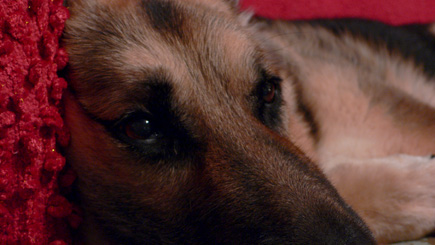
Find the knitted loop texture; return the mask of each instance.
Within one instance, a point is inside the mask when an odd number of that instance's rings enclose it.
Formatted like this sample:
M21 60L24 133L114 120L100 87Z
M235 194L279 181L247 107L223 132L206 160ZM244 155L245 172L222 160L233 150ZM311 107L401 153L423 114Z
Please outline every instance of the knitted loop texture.
M65 159L59 152L59 148L67 145L69 138L62 119L60 101L67 84L63 78L58 77L57 72L67 65L67 56L65 50L59 47L59 40L69 13L60 0L0 0L0 194L0 244L61 244L70 243L68 219L72 220L73 206L60 194L59 175L65 164ZM63 183L72 183L64 179Z
M59 44L65 22L69 14L67 9L62 6L62 0L0 0L0 244L54 244L58 245L71 243L70 228L76 228L80 222L80 211L71 204L63 195L71 186L75 178L73 171L63 170L66 161L60 153L60 149L68 145L69 137L61 115L61 97L67 86L67 82L56 74L66 66L68 60L66 52ZM319 0L315 1L298 1L274 0L273 4L265 0L244 0L242 6L255 10L257 14L274 18L301 19L325 17L362 17L382 20L388 23L398 24L416 22L429 22L434 20L435 0L419 0L403 6L395 1L385 1L396 7L403 7L403 11L396 10L397 14L384 5L367 11L368 3L380 4L384 1Z

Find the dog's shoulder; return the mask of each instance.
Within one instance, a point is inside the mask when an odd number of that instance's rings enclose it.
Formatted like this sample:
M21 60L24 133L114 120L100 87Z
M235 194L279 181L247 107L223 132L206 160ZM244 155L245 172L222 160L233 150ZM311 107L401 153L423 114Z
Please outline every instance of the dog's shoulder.
M400 55L406 59L412 59L417 65L423 65L424 71L430 76L435 76L435 35L431 31L432 26L428 24L414 24L399 26L393 26L382 23L381 22L357 19L341 19L337 20L315 20L307 22L312 26L324 28L334 33L337 37L341 37L345 35L350 35L356 38L363 40L378 49L385 48L391 53L395 53Z
M294 91L296 107L310 127L312 135L321 149L316 150L329 156L344 153L354 156L376 156L386 151L390 154L397 153L394 149L411 148L404 145L413 141L418 142L412 153L423 154L432 151L423 145L432 140L424 135L416 138L410 134L403 135L406 130L410 132L415 128L432 128L435 102L433 94L435 90L435 38L430 32L430 26L391 26L371 21L344 19L340 20L284 21L259 20L258 31L263 41L280 62L284 79ZM393 143L398 146L386 148L377 144L392 138L396 135L400 135ZM362 145L356 150L352 145L357 143ZM407 143L399 143L408 137ZM343 136L338 138L337 133ZM325 158L320 155L318 159Z

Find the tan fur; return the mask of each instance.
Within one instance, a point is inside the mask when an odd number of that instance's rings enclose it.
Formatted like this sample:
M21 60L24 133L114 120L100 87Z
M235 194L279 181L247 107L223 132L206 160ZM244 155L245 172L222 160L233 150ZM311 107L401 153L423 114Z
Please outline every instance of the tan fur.
M66 119L71 130L72 140L67 159L79 173L79 188L87 214L85 227L95 227L94 234L83 234L88 243L108 241L109 235L132 242L143 242L143 236L153 242L210 242L211 237L222 242L247 242L244 233L232 230L234 224L254 225L264 229L289 227L277 235L264 236L262 241L280 243L288 241L287 232L293 229L300 230L292 236L306 236L314 242L316 226L328 222L328 218L317 220L317 212L327 212L345 224L364 235L365 239L348 241L370 242L363 226L342 203L311 161L315 162L343 197L369 226L378 242L390 242L419 238L435 230L435 169L434 161L427 157L435 152L435 80L424 73L421 68L382 47L376 47L349 34L339 38L323 28L285 22L249 21L249 14L237 15L232 5L221 1L132 0L126 1L95 0L72 2L72 17L67 26L66 43L71 59L71 93L66 100ZM124 143L114 138L96 118L105 121L117 120L129 112L137 110L152 113L145 102L154 100L154 91L148 88L154 78L170 84L170 108L161 108L173 112L179 126L186 130L188 135L200 144L191 158L200 161L199 167L183 158L160 159L157 163L141 152L133 151ZM282 78L282 108L279 115L282 125L275 127L261 123L252 111L258 97L252 94L258 84L258 64L268 73ZM192 233L199 228L188 222L191 214L202 222L216 219L212 214L224 210L218 217L225 217L222 236L216 229L220 223L200 223L199 230L211 229L210 234ZM167 5L168 10L183 11L179 16L159 16L160 12L146 13L141 8L155 3ZM112 213L128 206L151 224L130 218ZM116 232L105 232L98 226L106 226ZM173 232L172 227L178 227L175 237L165 236ZM151 226L155 214L161 222ZM101 225L98 220L108 221L109 225ZM155 23L154 18L161 18L162 23ZM292 216L301 212L298 221ZM320 205L327 205L321 210L315 209ZM151 230L155 237L147 235Z
M336 159L334 163L335 167L326 172L332 182L345 199L364 219L371 228L378 242L400 241L420 238L434 231L435 222L432 218L435 213L433 206L435 200L433 174L435 170L434 160L430 160L426 157L418 157L406 155L396 155L391 157L359 160L354 158L350 159Z
M286 105L284 112L286 114L284 118L286 119L287 131L288 137L292 139L293 142L296 142L297 146L309 157L315 161L317 161L318 156L317 155L315 147L315 139L309 136L310 132L309 126L304 122L302 116L298 111L296 103L297 98L295 94L296 92L291 82L283 84L283 92L284 96L288 99Z
M275 44L285 64L291 64L288 69L297 70L304 97L311 108L319 125L319 140L311 146L315 149L314 157L343 197L359 213L372 229L378 241L386 242L415 239L433 231L435 227L434 211L435 201L434 183L435 167L428 157L393 157L398 154L405 154L419 156L427 156L435 152L435 78L429 78L408 61L369 46L349 35L339 39L329 32L311 27L281 23L276 23L264 28L264 32ZM307 149L306 142L310 135L306 133L305 137L293 137L292 140L303 149ZM297 122L289 122L290 137L308 130L300 130Z
M307 27L301 30L296 26L287 26L279 32L289 33L283 39L283 35L276 35L273 30L271 36L287 41L279 46L282 58L297 64L301 82L302 92L306 95L307 101L315 111L316 119L321 122L321 132L322 138L317 147L319 156L327 161L332 156L344 154L348 157L365 158L381 157L401 153L416 155L428 155L435 151L432 135L435 135L435 111L434 107L435 93L434 79L427 78L407 62L372 49L363 43L350 37L338 39L328 32ZM320 38L323 42L324 47L318 47ZM355 141L359 144L357 148L351 143Z

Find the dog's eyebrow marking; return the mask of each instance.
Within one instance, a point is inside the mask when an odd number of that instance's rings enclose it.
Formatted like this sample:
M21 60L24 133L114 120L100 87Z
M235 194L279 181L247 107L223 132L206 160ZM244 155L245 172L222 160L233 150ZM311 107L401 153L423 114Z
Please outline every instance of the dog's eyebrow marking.
M175 4L165 0L142 0L142 6L153 28L159 32L164 35L170 34L174 34L182 39L183 33L182 27L185 18L181 10L180 12Z

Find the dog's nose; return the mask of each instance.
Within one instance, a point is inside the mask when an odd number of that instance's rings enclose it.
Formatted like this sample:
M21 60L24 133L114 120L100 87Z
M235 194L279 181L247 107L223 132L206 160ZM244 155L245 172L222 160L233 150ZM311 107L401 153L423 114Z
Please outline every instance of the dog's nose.
M296 227L294 231L294 242L298 244L332 244L330 245L349 244L376 244L376 243L370 231L356 214L349 208L345 207L345 209L338 211L339 215L337 215L337 208L325 208L324 205L320 205L319 208L300 215L295 219Z
M356 244L361 245L372 244L376 244L375 240L367 227L351 208L345 205L339 205L335 202L330 202L318 199L316 203L306 203L306 205L301 205L299 210L294 210L292 219L288 219L286 223L276 224L272 225L273 229L268 229L270 232L266 235L264 232L259 238L261 244L315 244L338 245ZM286 218L279 218L279 222Z
M325 177L309 159L285 148L280 145L274 145L274 141L262 143L262 148L251 149L250 154L240 154L243 150L220 145L223 149L221 155L214 152L210 156L217 159L210 161L219 164L214 166L212 171L223 170L209 183L215 183L215 187L220 196L216 199L228 201L223 212L219 213L218 221L224 217L225 229L231 230L231 235L227 236L235 240L263 244L375 244L375 241L367 227L362 220L343 200ZM234 230L240 231L235 234ZM227 145L231 145L230 141Z

